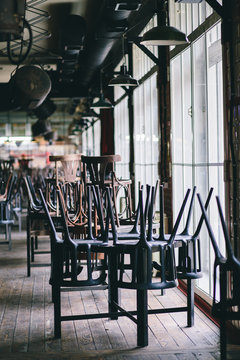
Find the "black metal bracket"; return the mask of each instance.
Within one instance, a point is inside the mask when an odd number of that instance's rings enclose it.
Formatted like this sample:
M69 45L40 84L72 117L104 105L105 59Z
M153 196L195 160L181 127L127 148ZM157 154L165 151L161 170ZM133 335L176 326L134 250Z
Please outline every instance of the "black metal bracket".
M129 89L125 86L121 86L121 87L125 92L128 96L130 93Z
M154 63L160 67L160 62L159 60L148 48L141 44L141 37L137 37L132 40L134 44L140 48Z

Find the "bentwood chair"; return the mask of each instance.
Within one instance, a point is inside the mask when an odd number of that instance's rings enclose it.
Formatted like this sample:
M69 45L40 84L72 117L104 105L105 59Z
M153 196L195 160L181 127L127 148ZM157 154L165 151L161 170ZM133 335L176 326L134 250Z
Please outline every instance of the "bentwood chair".
M125 315L137 324L137 342L138 346L148 346L148 313L161 313L163 309L148 310L147 295L148 290L165 289L176 287L178 283L176 274L174 250L174 240L189 194L190 190L187 191L169 240L167 241L148 241L146 235L146 226L144 216L143 192L140 188L139 193L140 219L140 239L132 241L118 241L116 229L113 217L113 211L111 214L113 233L115 240L117 252L119 259L118 268L119 266L117 286L119 288L136 290L137 296L137 312L126 311ZM159 267L161 271L158 278L154 279L152 275L153 265L152 256L154 252L159 253ZM154 196L155 190L153 186L151 193L151 204L154 204ZM165 309L164 312L169 311L186 311L187 309L179 308L178 310L174 309ZM120 310L123 311L120 305L116 303L116 307ZM129 255L132 260L129 269ZM127 275L125 269L128 268ZM152 220L152 216L148 218ZM137 315L136 318L132 315Z
M45 225L46 221L46 217L43 208L42 202L37 197L32 182L31 178L28 176L24 176L25 187L26 187L28 199L27 225L27 276L31 276L31 268L34 267L49 266L49 263L44 263L35 262L35 255L41 255L48 254L51 252L48 250L41 250L37 247L39 247L39 236L49 235L49 231L47 230Z
M240 320L240 262L235 256L232 248L230 239L220 202L219 197L216 197L218 209L220 217L224 238L226 249L226 256L223 256L219 248L211 226L205 209L204 208L200 195L198 193L198 198L213 248L215 255L213 277L213 292L212 315L220 319L220 340L221 360L227 360L227 328L226 324L228 320ZM219 289L220 293L218 299L217 292L217 284L219 281Z
M6 183L3 181L4 188L4 192L1 194L0 195L0 201L5 201L7 199L7 195L9 190L9 187L11 183L11 181L13 174L11 173L9 173L8 176Z
M131 218L132 214L131 188L131 180L125 180L117 178L115 172L115 163L121 160L120 155L114 155L92 156L82 156L83 170L83 180L86 185L89 184L94 186L98 185L103 195L107 187L112 187L112 195L117 226L120 226L120 222L118 209L117 204L117 195L121 187L125 190L125 198L127 206L127 210L126 211Z
M50 283L52 286L52 294L54 305L54 331L56 339L61 337L61 322L69 320L79 320L88 318L111 317L115 317L111 312L113 299L117 300L117 296L114 265L116 265L115 261L110 261L114 258L108 255L114 250L114 246L108 244L107 238L101 240L94 238L92 228L92 212L93 208L92 201L92 186L87 186L88 226L88 236L84 239L75 239L71 238L68 227L61 195L57 190L62 221L63 233L63 239L59 237L53 221L51 217L45 200L40 190L40 194L45 212L47 217L50 230L52 258L52 262ZM70 291L78 288L79 291L88 289L101 290L108 288L109 294L109 313L99 314L62 316L61 313L61 292L65 287ZM106 266L102 266L100 270L95 272L94 261L94 254L99 252L107 254L108 260ZM107 265L109 275L112 280L107 285L105 281L107 275L105 270ZM80 262L78 257L83 254L85 255L85 262ZM105 235L109 232L106 228Z

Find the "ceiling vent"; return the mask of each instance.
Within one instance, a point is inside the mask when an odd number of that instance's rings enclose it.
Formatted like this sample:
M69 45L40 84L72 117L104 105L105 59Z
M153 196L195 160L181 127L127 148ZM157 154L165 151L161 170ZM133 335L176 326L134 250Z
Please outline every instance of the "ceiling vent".
M182 3L190 3L188 4L195 3L200 3L203 1L201 0L175 0L175 2Z
M115 11L137 11L141 5L141 3L140 1L132 0L129 0L125 1L115 1Z

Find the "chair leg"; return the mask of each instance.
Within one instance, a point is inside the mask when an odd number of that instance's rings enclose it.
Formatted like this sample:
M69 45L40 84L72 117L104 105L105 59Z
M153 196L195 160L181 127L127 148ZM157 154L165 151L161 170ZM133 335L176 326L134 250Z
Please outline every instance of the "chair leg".
M194 324L194 280L190 279L187 279L187 325L188 327L192 327Z
M117 284L117 265L116 267L117 261L117 256L115 253L115 256L111 255L108 258L108 278L109 282L108 291L108 305L109 313L117 312L117 307L116 309L115 303L119 304L119 294ZM117 314L109 317L113 320L119 319L118 318Z
M35 250L39 249L38 248L38 236L35 236L34 241L35 246Z
M226 320L225 315L227 307L227 290L228 292L227 285L227 273L226 269L224 265L223 264L220 268L220 320L220 346L221 360L226 360L227 358L227 337Z
M22 230L22 220L21 213L19 213L18 216L18 220L19 232L23 231Z
M34 262L34 238L35 237L31 236L31 247L30 245L31 249L31 261Z
M224 318L221 318L220 321L220 354L221 352L220 359L222 360L226 360L227 358L227 339L226 326L226 322Z
M54 332L55 338L61 338L61 297L60 286L53 285L52 288L52 296L54 300Z
M6 223L5 228L5 241L8 242L8 226Z
M30 230L30 225L31 227L30 223L29 214L27 217L27 276L30 277L31 273L30 255L30 243L31 239Z
M9 224L7 225L8 231L8 248L10 251L12 247L11 232L11 224Z
M147 346L148 344L148 297L147 290L137 290L137 345L141 347Z

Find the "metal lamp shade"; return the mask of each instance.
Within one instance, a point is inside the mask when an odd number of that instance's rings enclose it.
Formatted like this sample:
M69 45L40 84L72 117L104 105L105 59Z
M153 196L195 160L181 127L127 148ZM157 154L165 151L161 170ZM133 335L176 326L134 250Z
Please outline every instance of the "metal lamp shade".
M148 46L152 45L155 46L167 46L184 44L189 43L189 41L185 34L174 27L164 25L162 26L158 26L151 29L144 34L141 41L141 44Z
M126 65L122 65L120 68L120 74L116 77L110 80L108 86L138 86L138 81L130 76L127 71L127 69Z
M11 93L12 100L15 105L25 110L30 110L35 109L43 103L49 93L51 89L51 81L47 73L38 67L34 66L24 66L18 69L17 69L10 81Z
M113 108L113 104L112 106L111 102L104 98L103 92L102 94L101 92L99 100L96 102L92 104L90 108L92 109L97 108L104 109L108 109Z
M95 118L95 119L99 118L98 114L95 112L94 111L94 110L90 108L89 110L83 113L82 114L82 119L86 119L91 120Z

